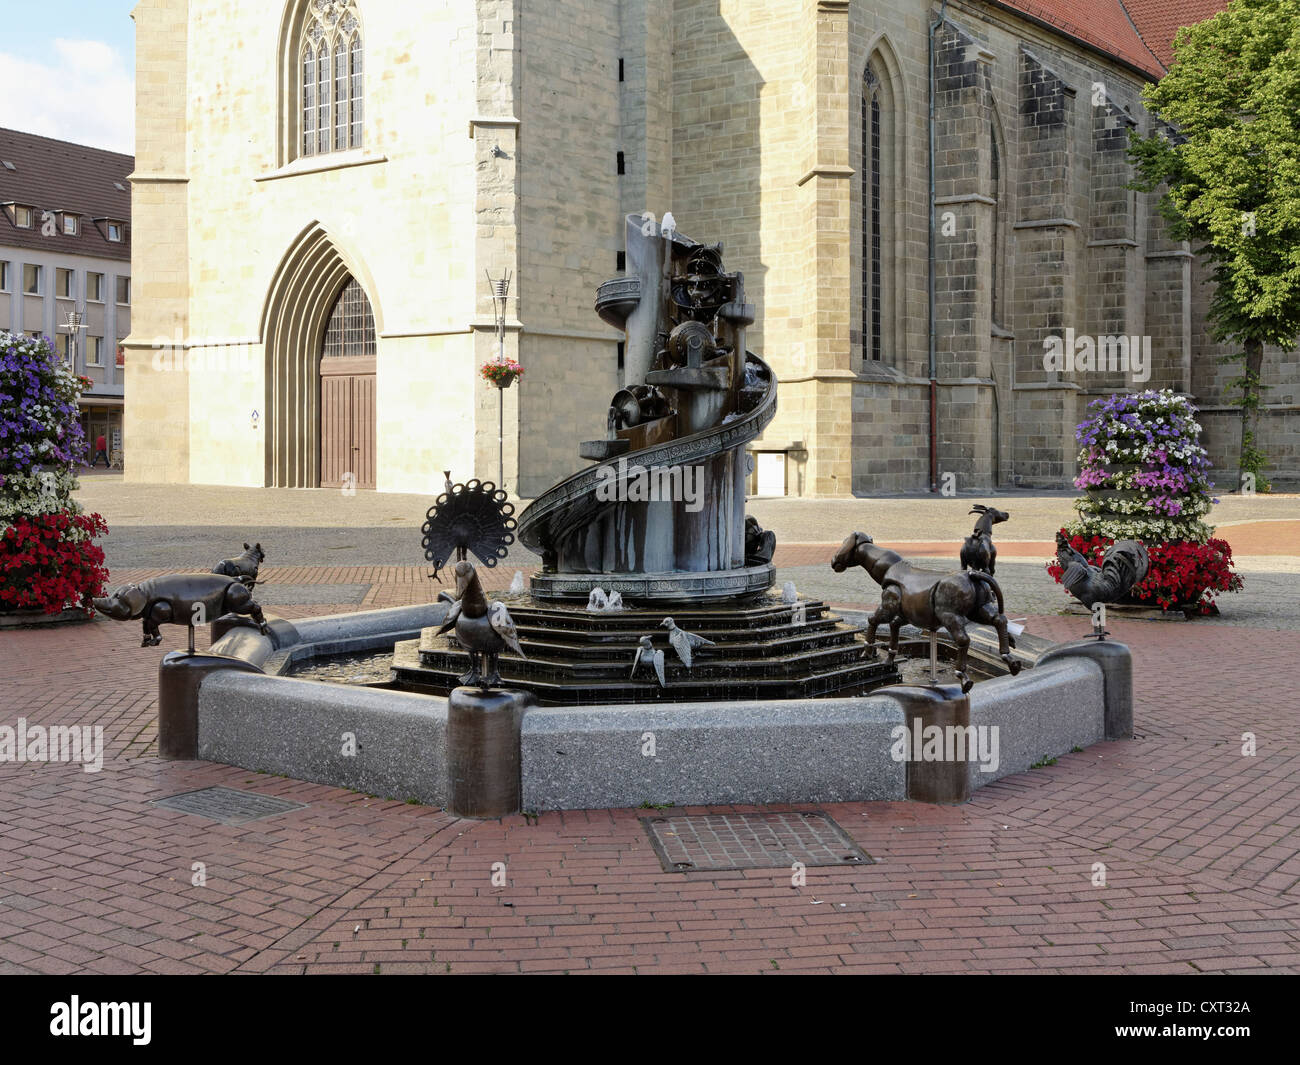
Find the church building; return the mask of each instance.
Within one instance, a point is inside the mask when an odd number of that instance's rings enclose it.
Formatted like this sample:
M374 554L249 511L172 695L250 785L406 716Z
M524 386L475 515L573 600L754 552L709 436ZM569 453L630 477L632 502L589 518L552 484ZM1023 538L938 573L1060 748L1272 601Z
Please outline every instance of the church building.
M132 191L134 308L125 349L125 478L133 481L369 489L437 495L445 478L496 480L500 445L508 491L530 499L582 465L577 442L604 436L609 399L621 385L621 336L593 313L597 285L622 273L626 215L658 224L670 211L680 234L722 246L757 313L746 342L779 376L778 415L755 445L751 492L817 497L1068 485L1076 472L1074 428L1091 399L1118 391L1168 387L1195 397L1215 465L1233 467L1239 423L1206 321L1206 272L1187 246L1168 239L1153 197L1129 189L1128 131L1152 129L1139 92L1169 67L1177 25L1213 15L1220 0L496 0L138 0L136 146ZM1300 479L1297 354L1267 352L1261 442L1279 482ZM526 372L502 391L479 372L500 351L492 283L509 276L503 352Z

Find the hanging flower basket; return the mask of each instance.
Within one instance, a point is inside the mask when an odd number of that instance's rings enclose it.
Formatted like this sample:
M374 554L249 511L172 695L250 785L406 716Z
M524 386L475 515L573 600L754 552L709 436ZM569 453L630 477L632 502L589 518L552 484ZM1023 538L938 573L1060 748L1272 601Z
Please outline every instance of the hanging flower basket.
M524 374L524 368L518 363L512 360L498 361L494 360L483 364L480 372L484 379L502 389L510 387L514 380Z

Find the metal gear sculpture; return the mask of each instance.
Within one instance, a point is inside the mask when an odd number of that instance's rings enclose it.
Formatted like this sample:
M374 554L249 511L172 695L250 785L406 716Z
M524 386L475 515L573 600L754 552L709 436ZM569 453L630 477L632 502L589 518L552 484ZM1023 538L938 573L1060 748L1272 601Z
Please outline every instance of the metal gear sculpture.
M424 555L434 566L433 579L440 581L439 572L450 561L465 561L471 551L485 567L493 568L507 556L509 546L515 539L516 520L512 516L515 508L507 500L507 494L492 483L475 479L463 484L457 484L437 497L422 526Z

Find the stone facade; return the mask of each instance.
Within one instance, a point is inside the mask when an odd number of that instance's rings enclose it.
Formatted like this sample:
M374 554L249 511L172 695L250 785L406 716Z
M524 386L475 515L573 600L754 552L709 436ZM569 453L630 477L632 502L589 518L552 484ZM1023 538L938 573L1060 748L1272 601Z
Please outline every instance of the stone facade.
M296 41L306 2L142 0L136 7L139 70L134 261L137 305L127 349L128 478L239 484L316 484L315 356L328 306L349 274L367 290L377 325L377 487L436 494L444 470L495 481L501 416L506 486L529 498L578 467L577 441L602 435L608 399L618 384L619 339L591 311L596 284L617 274L625 213L672 211L681 233L724 242L727 268L741 270L759 318L748 339L781 378L779 414L755 449L784 455L789 494L820 496L1068 484L1075 471L1073 428L1091 398L1117 390L1164 386L1194 394L1202 407L1213 461L1230 465L1236 428L1204 317L1204 280L1188 249L1169 242L1151 198L1128 190L1127 131L1151 126L1139 103L1144 71L995 3L955 0L939 11L923 0L598 0L353 2L365 38L365 146L294 159ZM1295 354L1268 353L1264 380L1275 384L1260 431L1280 482L1300 477ZM1086 337L1116 356L1150 339L1150 373L1045 369L1045 340ZM505 352L525 365L526 377L500 395L477 371L497 350L487 281L512 272ZM934 331L930 337L930 26L934 25ZM160 338L177 338L195 358L158 359ZM931 474L931 393L937 464Z

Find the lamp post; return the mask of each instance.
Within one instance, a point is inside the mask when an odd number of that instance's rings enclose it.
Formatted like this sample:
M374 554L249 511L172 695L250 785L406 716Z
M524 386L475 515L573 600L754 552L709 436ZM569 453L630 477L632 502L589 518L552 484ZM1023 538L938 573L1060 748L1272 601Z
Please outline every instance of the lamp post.
M65 317L65 326L70 338L69 349L69 365L75 370L77 338L78 331L85 328L84 315L74 311L68 311Z
M510 285L510 273L507 269L501 278L495 279L486 271L495 314L496 333L498 349L497 360L498 364L504 365L506 361L504 347L505 340L507 303ZM498 413L498 487L505 490L504 475L504 433L503 428L504 386L498 383L499 408Z

